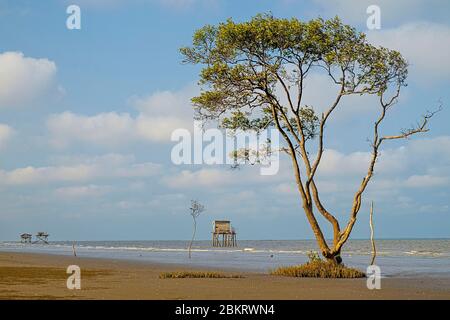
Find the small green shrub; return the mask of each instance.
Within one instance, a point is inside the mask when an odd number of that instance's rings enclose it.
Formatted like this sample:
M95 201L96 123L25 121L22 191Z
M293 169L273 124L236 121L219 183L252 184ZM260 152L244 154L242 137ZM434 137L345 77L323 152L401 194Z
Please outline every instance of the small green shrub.
M307 257L308 257L310 262L312 262L321 261L322 259L320 257L319 253L314 251L308 251L307 253Z
M274 275L296 277L304 277L327 278L362 278L366 276L362 271L352 268L347 267L342 264L339 265L332 262L322 260L318 254L318 253L312 251L307 253L309 260L310 261L302 265L292 266L283 266L271 271L270 274Z

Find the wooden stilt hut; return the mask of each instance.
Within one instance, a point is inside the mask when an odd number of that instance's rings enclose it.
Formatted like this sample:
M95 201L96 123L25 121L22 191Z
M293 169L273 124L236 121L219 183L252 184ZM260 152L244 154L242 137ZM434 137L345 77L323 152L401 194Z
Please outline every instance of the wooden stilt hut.
M21 243L31 243L32 237L32 235L27 233L24 233L20 235L21 241Z
M235 230L231 226L230 221L226 220L216 220L213 222L212 243L213 247L237 247L237 239Z
M36 241L33 243L37 243L41 242L47 244L48 244L48 238L49 234L45 232L38 232L36 235Z

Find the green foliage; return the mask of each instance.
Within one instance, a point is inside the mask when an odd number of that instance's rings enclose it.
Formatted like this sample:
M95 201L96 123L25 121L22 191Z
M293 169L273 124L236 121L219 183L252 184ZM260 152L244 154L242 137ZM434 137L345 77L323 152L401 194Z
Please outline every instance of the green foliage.
M308 253L307 251L307 256L309 260L309 262L315 262L320 261L322 260L317 252L313 251L309 251Z
M273 275L296 277L305 277L328 278L361 278L365 277L365 273L353 268L349 268L344 265L322 260L319 254L313 251L309 251L307 254L309 261L303 265L291 266L286 266L280 267L270 272Z
M338 17L330 20L316 19L305 22L295 19L279 19L267 14L260 14L246 22L237 23L230 19L215 26L208 25L195 32L191 46L179 49L184 57L183 62L202 65L199 84L203 87L200 95L192 99L197 119L206 120L219 120L223 128L259 131L271 126L276 126L286 131L291 137L295 135L309 139L315 138L317 131L319 120L314 107L302 105L301 101L306 75L314 69L328 74L333 83L343 87L343 94L380 94L387 90L390 84L400 86L404 85L407 74L407 63L397 51L374 47L367 42L364 34L356 31L353 27L343 24Z
M319 258L313 261L307 262L306 264L295 266L280 267L270 272L270 274L279 276L300 277L327 278L364 278L366 275L362 271L352 268L345 267L344 265L338 265L328 261L324 261Z

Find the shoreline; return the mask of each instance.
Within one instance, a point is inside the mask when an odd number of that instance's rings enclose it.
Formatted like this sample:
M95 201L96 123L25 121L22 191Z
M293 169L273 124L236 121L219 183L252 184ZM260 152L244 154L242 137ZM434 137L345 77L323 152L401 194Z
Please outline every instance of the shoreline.
M116 259L77 257L53 254L0 252L0 299L244 299L266 299L270 300L287 299L301 300L322 299L450 299L450 278L382 278L381 290L367 290L366 279L332 279L296 278L273 276L266 273L253 272L216 268L196 267L185 265L150 263L146 261L128 261ZM183 271L192 270L222 271L226 273L240 274L244 278L230 279L159 279L160 272ZM67 277L66 268L70 265L79 265L81 270L81 290L69 290L66 286Z
M281 266L299 265L308 261L307 253L314 244L310 241L284 241L275 240L270 242L257 240L242 241L240 248L212 248L209 241L197 241L193 250L193 259L188 259L184 241L82 241L77 243L76 252L79 257L89 257L101 259L114 259L126 261L184 266L195 268L205 268L238 271L266 273ZM382 269L382 278L450 278L450 253L448 249L450 245L450 241L444 241L414 242L403 240L399 242L385 241L379 241L376 264ZM0 252L33 253L72 256L72 242L53 242L49 245L31 245L14 242L5 243L0 242ZM346 266L365 271L370 260L368 243L351 240L347 249L342 255Z

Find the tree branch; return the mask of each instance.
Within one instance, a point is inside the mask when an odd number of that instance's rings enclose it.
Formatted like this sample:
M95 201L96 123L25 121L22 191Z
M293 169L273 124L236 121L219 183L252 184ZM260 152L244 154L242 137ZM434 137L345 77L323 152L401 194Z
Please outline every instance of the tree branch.
M389 140L406 138L417 133L428 132L429 130L426 126L431 118L437 113L442 110L442 104L440 104L437 110L425 114L421 123L418 127L409 129L405 131L401 134L396 136L388 136L379 138L379 127L385 118L387 110L394 104L395 104L398 97L400 84L394 96L390 99L388 103L384 103L383 98L383 92L380 96L380 103L382 110L380 116L374 125L374 137L372 145L372 156L366 176L362 180L359 190L355 194L351 211L350 218L345 229L342 233L339 241L333 250L334 252L339 251L341 247L347 240L356 221L357 215L361 206L361 202L362 194L367 186L368 183L373 175L375 164L379 154L378 151L381 144L384 140Z

